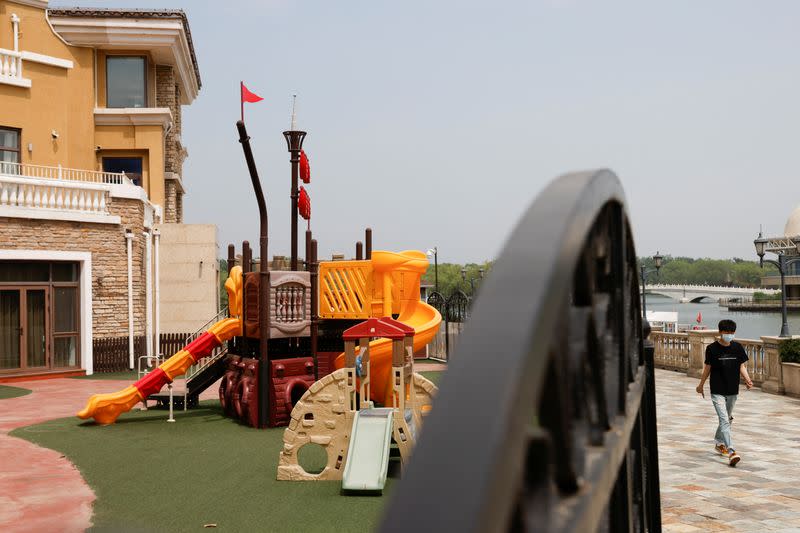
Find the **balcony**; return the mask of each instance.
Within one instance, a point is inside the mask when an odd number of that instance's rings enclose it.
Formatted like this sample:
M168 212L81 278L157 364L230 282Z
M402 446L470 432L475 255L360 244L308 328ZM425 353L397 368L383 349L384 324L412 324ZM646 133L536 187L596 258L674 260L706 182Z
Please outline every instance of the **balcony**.
M22 64L23 54L20 52L0 48L0 83L8 84L27 88L31 88L31 80L22 77Z
M0 217L43 219L116 224L120 224L120 217L111 214L108 209L110 197L115 196L145 199L144 191L135 185L122 173L114 173L38 165L0 162Z

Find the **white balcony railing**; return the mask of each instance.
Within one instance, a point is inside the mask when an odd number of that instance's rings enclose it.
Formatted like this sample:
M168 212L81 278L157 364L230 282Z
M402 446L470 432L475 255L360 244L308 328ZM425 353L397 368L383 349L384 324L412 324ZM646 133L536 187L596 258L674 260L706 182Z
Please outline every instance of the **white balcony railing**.
M76 184L59 183L48 181L30 179L22 177L17 178L6 176L0 176L0 207L14 207L36 209L47 209L107 215L107 198L109 191L107 187L100 187L89 185L76 187Z
M11 50L0 49L0 83L7 83L27 87L31 85L30 80L23 78L22 67L22 53Z
M5 175L46 179L76 181L90 183L95 183L121 185L133 185L132 181L126 177L125 173L115 173L67 168L60 166L50 166L36 165L24 163L0 162L0 175Z

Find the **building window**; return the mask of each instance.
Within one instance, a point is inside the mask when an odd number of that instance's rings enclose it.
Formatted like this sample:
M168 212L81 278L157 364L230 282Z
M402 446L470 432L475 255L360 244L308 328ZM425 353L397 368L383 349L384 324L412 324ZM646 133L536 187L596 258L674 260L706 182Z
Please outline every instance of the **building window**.
M141 108L146 107L146 58L134 56L107 56L106 61L106 104L108 108Z
M120 173L124 172L128 178L132 180L135 186L142 186L142 170L143 166L141 157L102 157L103 172Z
M0 126L0 173L9 174L19 174L19 168L17 164L20 162L20 130L18 129L3 127Z

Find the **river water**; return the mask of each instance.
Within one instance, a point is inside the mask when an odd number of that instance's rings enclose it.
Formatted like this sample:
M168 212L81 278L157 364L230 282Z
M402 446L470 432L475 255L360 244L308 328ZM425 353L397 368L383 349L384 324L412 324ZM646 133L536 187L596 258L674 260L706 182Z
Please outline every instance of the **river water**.
M730 312L724 307L720 307L716 302L702 303L682 303L664 296L647 294L647 310L660 311L677 311L679 324L695 324L699 312L702 316L702 324L711 329L716 329L719 321L724 318L734 320L737 325L736 337L759 340L762 335L771 335L776 336L780 333L781 323L781 312ZM800 334L800 314L790 312L788 316L790 333L796 335Z

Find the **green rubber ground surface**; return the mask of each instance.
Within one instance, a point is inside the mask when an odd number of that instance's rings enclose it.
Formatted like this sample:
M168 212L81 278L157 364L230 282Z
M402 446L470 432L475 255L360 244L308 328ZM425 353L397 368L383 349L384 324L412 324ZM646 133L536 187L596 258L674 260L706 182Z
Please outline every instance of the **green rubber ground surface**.
M17 387L5 385L0 385L0 400L14 398L27 395L31 393L32 391L28 389Z
M97 496L94 506L94 531L117 531L176 532L201 530L205 524L217 524L215 531L313 532L318 531L371 531L377 526L384 505L396 480L388 479L383 496L341 496L341 481L321 482L278 482L275 478L284 429L255 430L224 417L217 401L206 401L197 409L176 413L176 423L166 423L167 412L161 410L135 411L122 415L116 424L103 427L74 418L59 419L15 430L12 435L61 452L74 463ZM300 456L307 471L321 470L325 460L324 455L311 449Z

